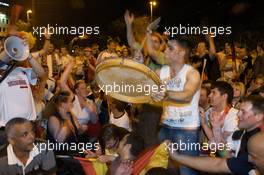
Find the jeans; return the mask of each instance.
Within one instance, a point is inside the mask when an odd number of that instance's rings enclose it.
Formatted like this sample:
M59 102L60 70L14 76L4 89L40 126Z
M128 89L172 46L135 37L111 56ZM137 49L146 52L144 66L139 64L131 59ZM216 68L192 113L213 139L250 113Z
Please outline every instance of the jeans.
M159 134L159 138L161 141L168 140L175 144L174 149L176 145L177 147L178 145L179 151L177 151L181 154L195 156L199 156L199 150L198 148L189 146L189 148L188 149L188 145L191 145L193 143L198 144L199 142L199 135L200 129L188 130L184 130L183 128L175 129L170 128L163 126L160 130ZM180 175L197 175L200 174L196 171L192 169L185 166L180 166ZM184 146L185 144L185 148Z

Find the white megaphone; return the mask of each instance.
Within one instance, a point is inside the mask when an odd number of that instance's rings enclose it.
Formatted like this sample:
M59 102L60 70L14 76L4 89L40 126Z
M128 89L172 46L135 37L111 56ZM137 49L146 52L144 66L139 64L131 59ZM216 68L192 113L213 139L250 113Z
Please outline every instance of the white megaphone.
M0 54L0 62L2 62L6 64L8 64L11 60L18 61L23 61L27 59L29 55L29 47L27 42L26 42L22 39L18 37L14 36L11 36L7 38L4 43L4 49ZM1 66L1 63L0 64Z

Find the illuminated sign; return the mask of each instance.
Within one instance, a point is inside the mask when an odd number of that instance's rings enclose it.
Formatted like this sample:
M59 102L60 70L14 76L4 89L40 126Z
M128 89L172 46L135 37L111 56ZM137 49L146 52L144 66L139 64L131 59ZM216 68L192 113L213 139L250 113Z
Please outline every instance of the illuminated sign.
M6 15L1 13L0 14L0 18L6 18Z
M0 6L1 5L8 7L9 7L9 4L8 3L0 2Z

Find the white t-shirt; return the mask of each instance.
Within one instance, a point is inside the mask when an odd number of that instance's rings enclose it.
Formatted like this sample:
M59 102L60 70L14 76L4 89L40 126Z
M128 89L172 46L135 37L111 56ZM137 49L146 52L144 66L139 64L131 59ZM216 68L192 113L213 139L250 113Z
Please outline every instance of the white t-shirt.
M27 119L30 120L34 120L36 119L36 115L35 106L32 93L30 86L30 84L35 85L37 80L36 78L32 78L32 69L28 68L17 67L10 73L0 85L0 126L5 126L5 125L10 119L18 117L22 117Z
M222 133L225 132L230 132L231 134L227 137L225 141L229 144L231 145L232 150L236 150L237 146L237 142L236 144L232 139L233 132L239 129L238 126L238 115L237 117L238 110L234 108L230 108L230 109L225 117L224 124L222 128ZM210 111L206 114L209 115L211 110L213 109L211 108L207 111ZM222 114L225 112L223 111L220 113ZM205 116L208 118L209 118L209 116Z
M72 112L76 115L78 120L81 125L85 125L88 124L88 123L91 119L91 117L88 109L86 108L81 108L81 106L78 99L77 95L75 95L75 99L73 103L73 105ZM87 100L88 102L88 99Z
M200 127L200 120L199 116L198 105L200 94L200 90L197 90L197 91L194 95L190 103L184 104L179 104L168 102L164 102L163 112L161 122L162 123L170 127L175 128L187 128L192 129ZM192 69L195 69L189 65L185 64L176 76L171 78L170 75L170 67L166 65L161 68L160 74L160 78L166 86L167 90L178 92L176 91L183 91L186 81L187 72Z
M131 128L131 127L129 118L127 113L126 110L123 116L122 114L122 116L118 118L114 118L114 116L112 112L111 111L110 116L109 123L112 124L116 125L116 126L124 128L128 130L129 131L133 130Z

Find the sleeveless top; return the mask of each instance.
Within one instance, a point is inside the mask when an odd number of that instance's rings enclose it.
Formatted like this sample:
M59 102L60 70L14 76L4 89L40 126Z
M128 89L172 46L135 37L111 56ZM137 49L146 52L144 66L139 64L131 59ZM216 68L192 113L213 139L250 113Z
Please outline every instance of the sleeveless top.
M64 148L57 145L61 145L57 141L53 136L53 135L49 130L49 126L47 126L47 139L50 143L54 144L54 150L55 154L68 154L75 151L68 149L69 150L62 149ZM78 130L73 120L72 115L71 117L71 123L72 123L74 127L74 131L75 133L72 132L65 140L63 143L65 144L66 143L70 147L71 144L74 143L78 144L77 133L78 135ZM62 122L66 119L64 119L63 120L59 112L56 111L52 116L56 117L60 122L60 123L64 123Z
M128 130L129 131L131 131L132 130L129 117L127 112L125 111L123 115L121 117L117 118L115 118L113 113L111 111L110 115L109 122L111 124L117 125L116 126L124 128Z
M197 90L197 91L194 95L190 103L181 104L183 103L178 104L173 102L163 102L163 112L161 120L161 123L166 126L173 128L184 128L195 129L199 127L200 127L200 120L199 116L198 105L200 94L200 90ZM160 74L160 78L165 85L167 89L168 90L177 92L178 91L183 91L186 81L187 76L187 72L193 69L195 69L189 65L185 64L179 72L175 77L171 77L170 72L170 67L168 66L163 66L161 69Z

